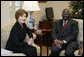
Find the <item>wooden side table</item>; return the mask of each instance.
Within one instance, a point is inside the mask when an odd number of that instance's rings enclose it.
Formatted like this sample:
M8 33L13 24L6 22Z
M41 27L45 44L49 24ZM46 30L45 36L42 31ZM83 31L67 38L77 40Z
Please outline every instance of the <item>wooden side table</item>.
M37 29L43 32L42 33L39 33L39 34L35 32L36 35L37 35L37 38L39 38L39 40L36 41L40 44L38 44L40 46L40 50L41 52L40 52L40 57L42 53L43 37L41 37L47 33L52 31L52 29ZM48 56L48 42L47 42L47 56ZM36 29L35 31L37 31ZM47 40L47 41L49 41ZM39 41L39 42L38 41Z
M36 41L38 41L38 45L40 46L40 57L42 54L42 44L43 46L42 39L43 41L42 37L44 34L43 33L37 34L39 33L35 33L37 37L38 38L40 39Z

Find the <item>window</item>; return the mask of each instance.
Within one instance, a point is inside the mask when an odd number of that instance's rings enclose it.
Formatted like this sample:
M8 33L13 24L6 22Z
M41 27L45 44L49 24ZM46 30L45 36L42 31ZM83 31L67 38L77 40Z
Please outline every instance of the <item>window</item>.
M22 3L21 1L15 1L15 11L17 11L20 7L21 9Z
M20 7L21 9L22 3L22 1L11 1L9 2L10 12L10 19L13 19L15 14L14 14Z
M11 20L13 16L12 13L12 1L10 1L9 4L9 9L10 13L9 11L10 16L10 18Z

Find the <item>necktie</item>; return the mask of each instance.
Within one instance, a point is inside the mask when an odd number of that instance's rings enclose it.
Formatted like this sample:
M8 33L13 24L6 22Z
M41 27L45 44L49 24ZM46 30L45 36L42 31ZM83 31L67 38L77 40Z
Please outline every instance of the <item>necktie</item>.
M66 20L64 20L64 28L66 25Z
M64 24L63 29L65 28L66 24L66 20L64 20Z

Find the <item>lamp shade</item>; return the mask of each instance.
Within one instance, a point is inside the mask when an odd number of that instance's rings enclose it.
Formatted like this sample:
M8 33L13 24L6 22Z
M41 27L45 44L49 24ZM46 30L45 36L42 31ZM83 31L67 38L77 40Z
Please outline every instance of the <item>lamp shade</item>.
M38 1L24 1L23 6L22 4L22 9L26 10L27 11L39 11L40 9L38 3Z

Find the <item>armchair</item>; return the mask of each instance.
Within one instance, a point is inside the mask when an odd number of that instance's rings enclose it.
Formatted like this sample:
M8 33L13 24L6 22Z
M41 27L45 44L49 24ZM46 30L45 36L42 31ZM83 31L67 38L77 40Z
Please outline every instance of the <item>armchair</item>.
M78 22L79 31L77 40L78 40L79 45L79 49L74 52L75 56L81 56L83 53L83 44L82 46L83 42L83 20L77 19L72 19L75 20ZM66 56L64 55L65 51L66 50L63 50L62 52L61 50L60 56Z
M1 48L3 48L4 49L7 41L9 37L10 31L13 25L13 24L9 25L7 27L3 28L1 28ZM37 56L40 56L40 47L34 44L34 41L32 45L33 46L35 46L37 50ZM11 55L8 56L27 56L22 53L14 53ZM34 39L36 39L36 35L34 33L33 35ZM28 39L28 36L27 35L25 41L29 40ZM4 56L5 56L5 55L4 54Z
M79 31L77 40L78 40L79 45L79 49L74 52L74 55L77 56L81 56L83 53L83 20L77 19L72 19L75 20L78 22ZM63 50L60 52L60 56L65 56L64 53L65 55L65 50ZM51 52L52 51L48 52L51 53Z

